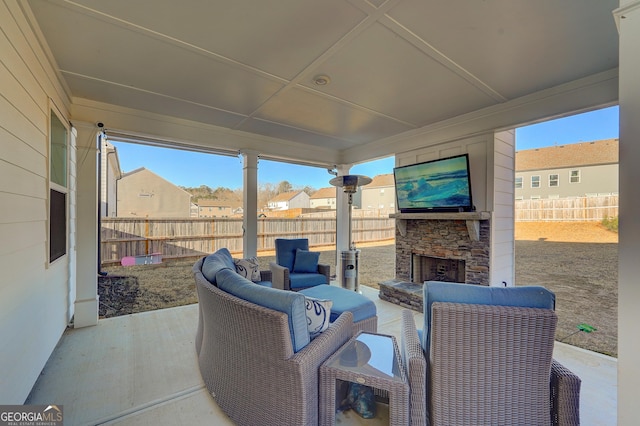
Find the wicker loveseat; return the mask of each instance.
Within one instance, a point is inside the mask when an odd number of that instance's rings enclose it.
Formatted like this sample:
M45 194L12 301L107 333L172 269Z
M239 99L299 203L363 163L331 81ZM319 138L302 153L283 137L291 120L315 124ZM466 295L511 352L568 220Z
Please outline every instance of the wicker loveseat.
M316 338L310 341L304 310L304 295L298 293L257 285L236 274L229 251L223 249L198 261L193 268L199 302L199 318L196 339L196 349L201 374L207 388L223 411L238 425L316 425L318 421L318 368L323 362L353 335L352 313L345 312Z

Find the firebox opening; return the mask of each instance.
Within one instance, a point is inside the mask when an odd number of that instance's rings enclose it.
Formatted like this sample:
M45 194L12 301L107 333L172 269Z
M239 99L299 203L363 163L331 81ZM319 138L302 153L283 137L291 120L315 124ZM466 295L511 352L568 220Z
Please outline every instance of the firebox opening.
M465 261L457 259L447 259L421 255L413 253L412 258L412 281L419 284L428 281L440 281L465 283Z

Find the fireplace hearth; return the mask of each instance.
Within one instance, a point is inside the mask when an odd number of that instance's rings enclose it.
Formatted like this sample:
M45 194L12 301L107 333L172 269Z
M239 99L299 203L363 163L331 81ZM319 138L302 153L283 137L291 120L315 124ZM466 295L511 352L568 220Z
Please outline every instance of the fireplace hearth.
M396 218L396 275L395 279L379 283L380 288L379 297L383 300L423 313L423 281L433 280L490 286L490 253L491 215L487 212L454 213L396 214L390 216Z

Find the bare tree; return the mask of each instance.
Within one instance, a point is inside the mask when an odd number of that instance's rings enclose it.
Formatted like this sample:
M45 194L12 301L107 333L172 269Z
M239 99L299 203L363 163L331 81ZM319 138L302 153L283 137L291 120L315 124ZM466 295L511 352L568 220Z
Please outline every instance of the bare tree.
M293 187L292 187L291 183L285 180L286 181L281 181L278 185L277 192L278 194L292 191Z

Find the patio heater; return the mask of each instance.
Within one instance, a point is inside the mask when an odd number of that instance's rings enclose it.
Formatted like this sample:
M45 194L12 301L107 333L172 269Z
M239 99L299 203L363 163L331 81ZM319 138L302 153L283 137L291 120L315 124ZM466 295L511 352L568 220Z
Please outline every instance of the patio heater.
M342 287L359 293L358 282L358 266L360 250L356 250L355 245L352 240L352 216L353 194L357 192L358 187L366 185L370 183L372 179L368 177L360 175L345 175L338 176L330 180L330 184L337 187L342 187L344 192L348 194L348 202L349 206L348 215L348 245L349 249L341 251L341 273L339 276Z

